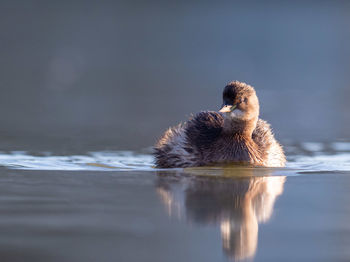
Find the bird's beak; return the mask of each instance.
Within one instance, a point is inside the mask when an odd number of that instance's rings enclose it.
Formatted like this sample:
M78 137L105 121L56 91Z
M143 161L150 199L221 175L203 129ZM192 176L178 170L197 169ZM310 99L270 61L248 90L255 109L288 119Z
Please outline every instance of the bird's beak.
M236 105L224 105L219 111L219 112L226 113L232 112L236 107Z

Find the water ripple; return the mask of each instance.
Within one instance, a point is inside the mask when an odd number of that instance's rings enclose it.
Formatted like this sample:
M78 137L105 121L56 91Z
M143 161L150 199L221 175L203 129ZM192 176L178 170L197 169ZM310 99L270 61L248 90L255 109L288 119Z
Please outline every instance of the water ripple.
M73 171L78 170L89 170L94 171L98 170L103 171L111 171L142 170L147 171L152 170L153 162L153 157L148 154L140 154L129 151L99 152L90 152L85 155L73 155L67 156L47 155L49 154L38 156L31 155L25 152L19 151L12 151L14 152L0 154L0 166L12 169L35 170L69 170Z
M130 170L149 171L154 171L154 160L152 155L148 153L139 153L131 151L105 151L89 152L85 154L77 155L54 155L49 152L42 152L38 154L33 154L23 151L13 151L11 152L4 152L0 153L0 166L10 169L35 170L55 170L78 171L126 171ZM294 145L290 145L285 147L287 154L288 162L285 169L275 169L274 173L293 174L320 172L350 172L350 143L345 142L327 143L321 143L310 142ZM214 172L218 167L209 169Z

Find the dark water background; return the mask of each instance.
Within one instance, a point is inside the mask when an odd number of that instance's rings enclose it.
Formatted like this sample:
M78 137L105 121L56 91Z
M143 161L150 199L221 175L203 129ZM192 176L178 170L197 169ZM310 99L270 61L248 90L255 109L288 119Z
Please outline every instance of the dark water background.
M280 139L308 141L333 141L339 138L350 138L349 96L350 84L350 4L346 1L254 1L249 3L228 1L220 3L198 2L186 2L98 1L0 1L0 86L2 93L0 100L1 135L3 144L10 140L10 150L16 142L31 148L40 146L47 150L67 144L91 146L98 150L107 148L136 149L150 146L166 127L186 119L189 114L204 110L217 110L221 104L221 92L226 83L235 79L246 82L256 87L261 104L261 116L271 123Z
M349 225L350 141L350 3L346 1L274 1L224 2L216 3L179 1L175 3L151 1L0 1L0 261L217 261L240 260L269 261L349 261L350 229ZM217 110L221 104L221 92L226 83L235 79L246 82L256 87L261 106L261 117L271 123L288 156L288 167L281 169L247 168L243 167L163 170L155 170L149 148L167 127L184 120L192 113L202 110Z

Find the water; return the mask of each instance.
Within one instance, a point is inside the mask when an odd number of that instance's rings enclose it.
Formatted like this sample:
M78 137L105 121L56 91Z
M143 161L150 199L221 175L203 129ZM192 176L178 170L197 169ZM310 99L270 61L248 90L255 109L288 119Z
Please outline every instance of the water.
M54 4L28 0L24 6L22 2L2 0L0 4L0 87L3 94L0 98L0 136L12 144L28 146L55 142L55 147L68 140L79 145L86 142L100 145L95 150L104 149L106 145L112 148L136 149L152 145L165 128L185 120L188 115L203 110L218 110L222 103L222 91L227 82L237 79L255 86L261 105L261 117L271 123L279 138L307 141L332 140L336 138L350 138L349 94L350 76L350 1L268 1L227 1L220 3L178 1L174 3L153 1L144 4L140 1L106 1L102 3L86 0L83 8L79 2L67 4L62 0Z
M13 1L1 0L0 5L0 223L0 261L214 261L243 260L270 261L350 261L349 201L350 167L350 88L350 1L227 1L219 3L178 1L174 3L155 1L84 1L84 6L78 1ZM260 101L261 117L271 124L279 141L286 145L288 163L286 168L252 168L242 167L178 169L159 170L155 168L149 149L138 150L153 144L168 126L172 126L201 110L218 110L222 103L222 91L227 82L236 79L254 85ZM321 143L304 141L329 141Z
M349 261L350 228L348 221L350 214L348 185L350 181L350 142L331 143L313 143L289 144L286 148L289 160L286 168L227 167L176 169L155 169L148 149L141 152L123 151L88 152L74 155L45 152L0 152L0 252L2 261L222 261Z

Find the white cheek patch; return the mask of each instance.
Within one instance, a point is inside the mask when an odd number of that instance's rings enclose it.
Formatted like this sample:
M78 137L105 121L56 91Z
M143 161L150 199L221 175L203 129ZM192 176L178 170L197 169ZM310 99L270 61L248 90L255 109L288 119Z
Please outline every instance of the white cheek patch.
M234 109L230 114L230 115L232 118L236 118L240 119L243 118L244 114L244 112L239 109Z

